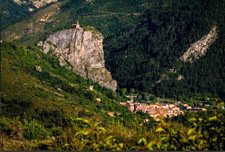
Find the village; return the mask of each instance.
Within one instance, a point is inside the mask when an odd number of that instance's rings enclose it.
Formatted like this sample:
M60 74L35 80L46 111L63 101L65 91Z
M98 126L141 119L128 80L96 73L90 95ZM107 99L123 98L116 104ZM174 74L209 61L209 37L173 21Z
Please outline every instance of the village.
M167 101L160 99L162 98L157 98L157 102L156 103L152 103L146 104L148 103L142 103L136 102L135 103L134 98L137 98L138 94L133 94L129 95L126 95L126 98L130 100L123 102L118 103L126 107L134 114L135 114L139 111L141 111L144 113L148 113L150 117L151 118L157 121L161 120L160 119L160 117L170 117L177 116L185 113L183 112L186 110L188 110L194 112L203 111L207 111L207 109L198 107L191 107L190 105L180 102L182 101L177 101L173 103L168 103ZM115 112L109 112L107 113L111 116L114 116ZM90 86L88 90L93 91L93 86ZM143 119L144 123L150 121L146 118L147 119ZM100 98L96 98L96 101L100 102L101 100ZM203 105L206 107L211 106L208 104ZM202 105L202 103L199 104Z
M156 102L155 104L151 104L134 102L134 98L138 97L135 95L128 95L130 96L125 96L130 99L129 101L125 102L120 102L121 105L126 107L133 113L137 113L135 112L141 111L144 113L148 113L150 117L157 121L160 121L159 116L168 117L178 116L179 115L184 114L184 110L188 110L196 112L199 111L205 111L208 109L196 107L192 107L186 104L183 104L179 101L178 101L174 104L166 103L162 103ZM142 120L145 122L150 121L147 119ZM182 108L178 107L178 105L181 105Z

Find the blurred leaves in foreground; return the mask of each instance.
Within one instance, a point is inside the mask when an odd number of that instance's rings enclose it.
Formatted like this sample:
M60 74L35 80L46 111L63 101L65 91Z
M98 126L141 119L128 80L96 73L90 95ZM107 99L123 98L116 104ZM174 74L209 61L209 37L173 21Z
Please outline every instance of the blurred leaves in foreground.
M120 122L116 122L111 125L105 126L100 122L94 123L90 121L80 118L64 117L62 127L56 127L51 130L46 130L43 125L39 124L35 119L28 123L26 120L20 121L18 117L14 119L9 119L2 116L1 123L1 130L2 134L1 139L1 150L95 150L93 151L106 150L118 151L125 150L225 150L225 129L224 125L225 119L221 109L220 110L221 103L217 103L218 107L213 117L202 118L196 115L196 117L190 117L188 120L188 127L182 124L167 122L162 117L160 122L148 132L136 128L141 128L141 126L134 128L130 128L124 127ZM187 112L187 117L189 116Z

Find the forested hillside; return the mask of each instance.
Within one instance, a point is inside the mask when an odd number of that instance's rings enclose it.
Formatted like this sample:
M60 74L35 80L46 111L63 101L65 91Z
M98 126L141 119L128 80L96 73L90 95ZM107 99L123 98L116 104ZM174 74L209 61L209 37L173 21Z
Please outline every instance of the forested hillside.
M37 12L15 24L12 25L3 30L2 35L3 39L12 41L13 40L20 43L29 44L37 44L41 40L42 40L50 34L65 29L71 28L72 24L76 24L77 20L79 20L81 26L92 26L99 30L104 36L106 42L108 39L110 42L112 37L118 37L123 31L127 33L136 27L137 20L139 17L148 7L151 2L147 0L133 0L129 1L115 0L96 0L92 1L80 0L62 0L58 2L37 11Z
M68 69L71 64L61 67L57 58L49 53L47 55L40 51L37 47L11 43L9 42L4 42L0 44L1 50L1 115L11 118L18 116L29 121L35 119L44 124L46 128L52 128L56 126L61 126L65 116L80 117L94 121L98 121L104 124L111 123L113 119L120 121L127 127L133 125L134 116L129 110L118 103L122 98L114 92L95 83L90 80L86 80ZM112 112L121 114L114 118L109 116L107 112ZM93 91L89 90L89 86L93 86ZM137 121L142 122L142 118L138 118ZM97 101L98 97L101 101Z
M120 88L134 88L141 91L146 91L160 96L164 95L168 97L183 96L189 96L189 97L207 92L224 98L224 48L224 16L225 12L224 5L224 0L190 1L171 1L167 0L155 1L140 0L124 1L119 0L107 1L98 0L92 1L84 1L69 0L67 1L61 1L38 11L26 19L11 26L2 31L2 35L3 39L12 40L22 43L29 44L36 44L52 33L65 29L71 28L73 24L79 20L81 26L92 26L99 30L104 36L104 46L106 66L112 73L114 79L117 80ZM215 26L218 34L215 42L209 48L206 55L193 63L184 62L179 59L190 46L201 38L210 31Z
M39 7L38 8L34 6L32 0L4 0L2 1L1 2L1 29L3 30L8 27L16 23L26 19L27 18L28 18L34 14L38 11L46 7L45 5L49 6L52 4L48 4L42 5ZM40 1L36 1L36 5L38 3L40 3Z
M27 14L28 12L29 14L29 6L25 5L19 5L12 0L6 0L8 1L4 0L6 1L1 1L1 26L5 27L6 25L11 23L14 22L20 18L21 18Z
M112 72L113 78L117 80L120 88L134 88L143 91L151 92L159 96L165 95L169 97L182 96L193 96L199 93L203 93L207 92L224 97L225 93L225 61L225 32L224 28L225 22L224 20L225 16L225 1L217 0L183 1L178 0L174 1L163 0L151 3L148 10L140 17L140 21L135 30L128 34L115 39L113 42L119 42L117 43L112 43L105 48L108 53L106 57L106 62L107 68ZM216 40L208 50L207 54L193 63L180 61L179 59L190 46L210 31L215 26L217 27L218 37ZM177 80L180 74L181 76L182 80Z

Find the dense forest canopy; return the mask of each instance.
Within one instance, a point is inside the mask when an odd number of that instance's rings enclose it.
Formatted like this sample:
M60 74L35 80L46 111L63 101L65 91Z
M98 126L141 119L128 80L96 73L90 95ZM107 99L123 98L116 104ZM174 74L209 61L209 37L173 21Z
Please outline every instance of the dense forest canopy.
M22 19L26 16L28 16L32 13L29 10L29 8L35 9L35 7L31 4L20 4L16 3L12 0L4 0L2 1L1 2L1 28L4 29L8 26L16 22L21 20Z
M169 97L174 97L174 95L179 95L192 96L198 93L210 92L210 93L219 95L224 98L225 91L224 80L225 66L224 61L225 53L224 24L225 26L224 16L225 12L224 5L224 1L216 0L182 1L174 0L176 1L163 0L161 1L156 1L149 6L150 7L140 19L139 25L133 31L128 34L123 34L119 37L115 38L119 45L111 43L106 46L105 49L107 53L106 60L107 67L112 72L113 78L117 80L120 88L134 88L143 91L151 92L159 96L165 95ZM202 57L197 61L192 64L189 62L186 63L179 60L179 57L189 48L191 44L197 41L211 30L215 26L217 26L218 38L208 50L206 56ZM184 79L180 80L175 79L180 75L184 76ZM155 82L164 77L161 83L155 85ZM176 69L176 73L169 72L172 68Z

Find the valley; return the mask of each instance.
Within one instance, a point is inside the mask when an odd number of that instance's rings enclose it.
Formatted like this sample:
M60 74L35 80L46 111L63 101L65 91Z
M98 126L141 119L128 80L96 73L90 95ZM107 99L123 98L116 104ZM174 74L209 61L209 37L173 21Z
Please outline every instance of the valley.
M1 21L1 79L0 83L1 89L1 144L0 149L4 151L9 150L29 150L84 151L89 150L100 151L185 150L225 150L225 111L224 107L225 97L225 8L225 0L202 0L198 1L172 0L149 1L145 0L10 0L2 2Z

